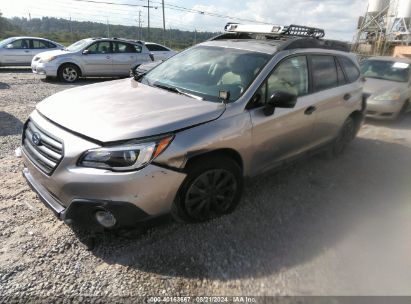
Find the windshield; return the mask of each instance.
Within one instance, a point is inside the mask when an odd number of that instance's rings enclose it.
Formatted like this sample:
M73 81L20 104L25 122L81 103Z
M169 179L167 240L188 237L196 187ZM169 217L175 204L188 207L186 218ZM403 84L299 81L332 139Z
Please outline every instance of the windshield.
M172 88L179 90L180 92L185 91L209 101L221 102L220 95L220 91L228 92L228 101L236 101L245 91L271 57L270 55L242 50L216 47L198 46L181 53L171 58L153 69L141 79L141 82L152 86L156 86Z
M90 41L88 39L84 39L79 41L78 41L72 44L66 48L65 49L65 50L75 52L80 50L88 45Z
M0 47L3 47L14 41L14 38L7 38L9 39L5 39L1 41L0 42Z
M407 82L409 79L410 70L410 66L408 63L388 61L376 60L365 60L361 65L361 71L364 76L370 78L374 78L392 81L401 82Z

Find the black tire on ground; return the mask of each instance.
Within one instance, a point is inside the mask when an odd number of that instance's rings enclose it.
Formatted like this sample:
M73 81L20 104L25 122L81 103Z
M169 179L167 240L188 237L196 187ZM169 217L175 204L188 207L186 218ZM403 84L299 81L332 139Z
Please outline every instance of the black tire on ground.
M187 176L182 185L173 203L171 213L174 219L180 222L201 222L209 219L215 217L232 212L238 204L241 198L243 187L243 180L242 171L239 165L233 160L224 156L212 156L208 158L202 158L190 164L186 170Z
M349 143L355 138L356 134L356 130L355 123L353 117L352 118L351 116L346 119L337 136L333 142L329 151L330 156L333 158L340 156L345 150Z
M78 67L76 65L72 64L64 64L59 68L58 73L58 78L62 81L69 83L73 83L73 82L77 81L80 75L80 71Z
M47 76L43 79L47 82L50 82L55 81L55 77L49 76Z
M404 104L399 113L397 118L399 119L403 119L406 115L408 112L410 108L410 104L409 100L406 100L404 103Z

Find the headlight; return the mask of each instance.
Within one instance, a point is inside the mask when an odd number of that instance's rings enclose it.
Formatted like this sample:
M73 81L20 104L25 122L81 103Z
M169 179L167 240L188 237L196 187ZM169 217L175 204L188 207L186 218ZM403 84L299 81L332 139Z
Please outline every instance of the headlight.
M143 142L130 142L126 144L118 146L88 150L81 158L78 165L85 167L107 169L115 171L127 171L139 169L147 165L165 150L174 138L171 134L170 136L168 136Z
M40 63L46 63L52 61L58 57L56 56L51 56L43 58L40 59Z
M399 92L393 91L389 91L379 95L375 96L377 97L372 98L377 101L395 101L400 99L401 98L401 94Z

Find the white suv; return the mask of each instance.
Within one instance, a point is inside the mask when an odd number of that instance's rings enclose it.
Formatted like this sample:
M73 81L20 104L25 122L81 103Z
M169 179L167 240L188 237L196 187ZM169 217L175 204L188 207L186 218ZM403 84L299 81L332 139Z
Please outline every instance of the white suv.
M106 38L87 38L79 41L62 50L44 52L39 54L33 58L31 66L33 73L45 75L48 77L57 77L61 80L67 82L75 82L79 77L96 76L105 76L109 77L118 76L128 76L130 69L133 69L139 65L153 60L153 56L142 42L115 38L110 39Z

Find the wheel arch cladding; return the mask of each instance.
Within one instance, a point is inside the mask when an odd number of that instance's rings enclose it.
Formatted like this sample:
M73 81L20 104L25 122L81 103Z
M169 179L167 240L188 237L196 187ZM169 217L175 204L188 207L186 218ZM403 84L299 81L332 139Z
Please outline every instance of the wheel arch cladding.
M243 173L243 161L241 156L236 150L229 148L223 148L219 149L210 151L197 153L193 153L192 155L189 155L185 166L184 169L186 169L194 163L200 161L202 161L208 158L215 157L226 157L232 159L240 168Z

